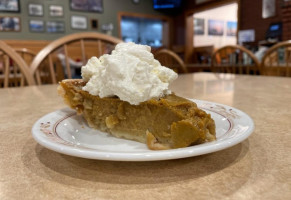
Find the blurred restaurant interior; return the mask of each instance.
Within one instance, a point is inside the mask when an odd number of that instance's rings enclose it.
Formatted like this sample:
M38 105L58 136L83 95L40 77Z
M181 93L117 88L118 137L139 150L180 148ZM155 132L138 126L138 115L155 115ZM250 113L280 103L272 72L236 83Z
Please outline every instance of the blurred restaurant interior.
M85 34L72 41L62 42L52 48L47 48L52 41L61 41L73 34L92 33L100 34L127 42L132 42L152 46L152 53L156 54L163 49L170 51L158 56L160 62L180 72L219 72L260 75L291 76L289 68L290 56L290 45L288 41L291 37L290 26L290 1L282 0L222 0L218 1L208 0L125 0L121 1L109 0L104 1L100 0L85 1L81 0L66 0L60 1L54 0L38 1L0 0L0 40L16 51L29 67L28 71L33 71L34 79L40 81L35 72L39 69L47 68L42 66L50 54L52 67L47 74L43 72L41 77L45 83L55 82L64 78L80 77L80 68L91 56L98 56L111 51L110 42L102 42L101 49L97 52L91 37L84 39ZM19 78L12 76L20 69L15 69L5 72L4 56L1 56L1 83L3 88L9 85L20 85ZM49 53L34 64L33 59L44 49L49 49ZM4 75L10 73L10 78L5 79ZM54 71L56 78L50 76ZM8 62L12 65L12 59Z
M276 200L291 199L291 144L291 111L291 0L0 0L0 103L1 107L0 122L0 199L117 199L156 199L225 199L242 200L253 199ZM114 54L109 56L116 46L123 46L123 51L115 61ZM134 104L117 96L119 92L124 93L123 97L144 100ZM117 138L104 132L112 133L120 125L120 134ZM134 134L128 137L139 142L123 139L130 129ZM158 127L157 138L151 132L151 126ZM108 96L102 97L98 87L102 86ZM102 65L105 57L111 58L112 63ZM174 139L185 146L174 146ZM149 46L126 44L121 42L131 42ZM92 120L101 129L93 129ZM83 117L92 114L87 123ZM83 89L88 86L94 94ZM125 48L134 45L134 50ZM136 123L144 129L138 130Z

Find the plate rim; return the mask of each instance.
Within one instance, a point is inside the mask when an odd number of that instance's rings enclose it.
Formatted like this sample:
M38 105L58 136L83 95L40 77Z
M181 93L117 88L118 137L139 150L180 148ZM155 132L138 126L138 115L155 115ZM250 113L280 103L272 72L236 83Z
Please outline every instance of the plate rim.
M191 157L202 155L219 151L224 149L229 148L243 141L249 137L254 131L255 127L253 119L249 115L242 111L236 108L227 105L214 102L188 98L190 100L198 104L204 104L202 103L217 105L225 107L231 110L238 111L247 119L249 123L249 127L247 131L240 135L233 138L229 138L219 141L215 141L193 146L183 148L164 150L154 150L146 152L106 152L101 150L80 148L66 145L65 144L57 143L47 139L48 140L43 139L41 131L38 131L41 121L51 115L57 112L67 110L67 111L76 112L72 109L67 107L60 109L54 111L46 114L39 118L33 125L31 130L33 138L41 145L53 151L64 154L78 157L83 158L100 160L117 161L155 161L175 159ZM198 107L203 109L203 107L198 106ZM59 120L55 120L54 124L55 123ZM209 110L207 111L214 112Z

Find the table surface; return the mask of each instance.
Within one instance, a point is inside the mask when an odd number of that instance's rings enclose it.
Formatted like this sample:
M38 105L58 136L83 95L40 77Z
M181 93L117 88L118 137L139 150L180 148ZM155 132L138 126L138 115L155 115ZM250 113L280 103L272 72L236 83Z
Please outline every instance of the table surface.
M256 128L252 135L246 140L230 148L217 152L205 155L183 159L165 161L145 162L120 162L93 160L74 157L61 154L47 149L36 143L31 135L31 128L35 121L47 113L66 107L56 92L57 85L36 86L21 88L0 89L1 100L0 155L0 199L161 199L283 199L290 199L291 195L291 121L291 79L287 78L248 76L224 74L197 73L182 75L171 85L171 89L180 96L216 102L232 106L245 112L253 118Z

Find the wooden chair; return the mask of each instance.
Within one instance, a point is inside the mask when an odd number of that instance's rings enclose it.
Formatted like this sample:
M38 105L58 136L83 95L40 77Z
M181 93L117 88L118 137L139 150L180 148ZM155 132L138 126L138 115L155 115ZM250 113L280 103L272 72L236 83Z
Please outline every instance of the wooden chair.
M259 74L260 72L260 64L258 60L251 51L241 46L237 45L228 45L214 51L214 52L211 59L211 68L213 72L229 73L240 74Z
M0 81L1 87L19 86L29 85L33 85L36 83L35 82L32 75L31 74L28 66L25 62L21 57L21 56L17 54L15 50L13 49L4 42L0 40Z
M291 40L288 41L280 42L268 49L262 59L261 66L263 75L276 76L284 76L291 77Z
M188 71L185 65L183 60L174 52L170 50L166 49L162 49L158 51L154 54L155 59L157 59L161 64L162 65L168 67L172 69L178 73L187 73Z
M22 58L27 64L29 67L32 62L34 58L37 54L33 51L26 48L16 48L15 50Z
M52 83L54 84L63 79L64 77L61 71L66 71L66 78L72 78L72 74L70 64L70 60L76 59L80 59L85 65L88 58L94 56L98 57L106 53L110 53L114 48L116 44L117 44L123 41L119 39L111 36L103 34L92 32L85 32L81 33L78 33L65 36L52 42L42 49L37 55L32 62L31 66L32 74L36 76L37 84ZM60 61L58 58L58 54L64 54L65 60L65 66L59 66ZM78 57L81 56L81 58Z
M193 63L202 64L207 64L211 65L210 64L211 57L214 51L214 46L212 45L208 46L195 47L193 50Z

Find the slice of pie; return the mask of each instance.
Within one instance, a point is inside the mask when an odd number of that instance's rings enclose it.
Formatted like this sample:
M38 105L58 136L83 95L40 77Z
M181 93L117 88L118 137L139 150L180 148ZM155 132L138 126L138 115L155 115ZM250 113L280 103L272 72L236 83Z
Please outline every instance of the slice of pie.
M149 148L155 150L179 148L215 140L215 125L214 121L209 114L198 108L195 103L184 98L171 94L159 99L153 99L143 102L138 105L132 105L127 102L123 101L116 97L109 97L101 98L90 94L81 88L86 84L83 80L69 79L61 82L58 88L59 93L68 105L79 113L82 113L87 122L90 127L109 133L116 137L128 139L146 143Z

